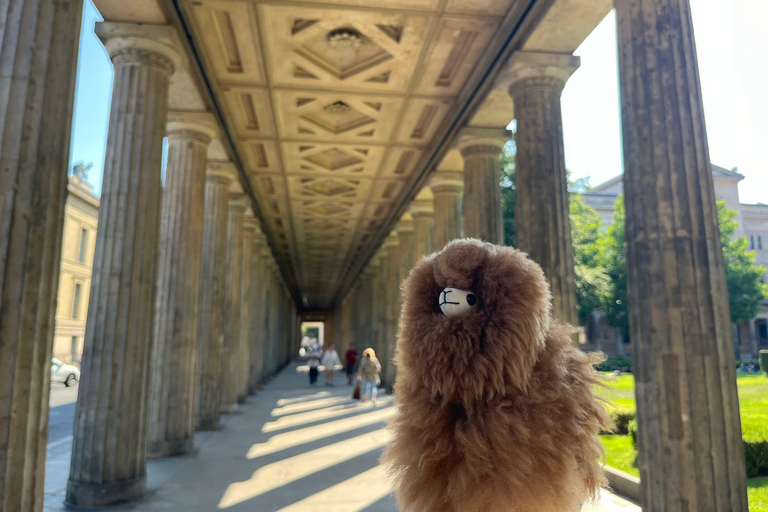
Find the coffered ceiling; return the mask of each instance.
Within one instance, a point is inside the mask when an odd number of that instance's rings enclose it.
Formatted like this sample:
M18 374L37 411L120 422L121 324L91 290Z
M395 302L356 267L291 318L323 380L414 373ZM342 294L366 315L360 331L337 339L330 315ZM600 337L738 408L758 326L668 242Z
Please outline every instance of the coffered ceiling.
M326 307L333 303L344 275L373 240L402 195L424 148L428 146L515 0L329 0L319 1L181 0L181 5L208 79L213 88L258 201L267 226L283 261L290 261L305 306Z

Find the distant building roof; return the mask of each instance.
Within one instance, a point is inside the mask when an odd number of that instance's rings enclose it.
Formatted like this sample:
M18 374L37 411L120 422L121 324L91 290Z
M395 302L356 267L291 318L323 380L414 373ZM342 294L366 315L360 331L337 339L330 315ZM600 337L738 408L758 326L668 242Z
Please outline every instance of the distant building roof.
M608 194L617 195L616 189L622 188L623 182L623 174L620 174L612 178L591 188L588 194L595 194L599 195ZM713 178L724 179L731 179L737 181L742 181L745 177L741 174L737 172L736 168L729 170L711 163Z

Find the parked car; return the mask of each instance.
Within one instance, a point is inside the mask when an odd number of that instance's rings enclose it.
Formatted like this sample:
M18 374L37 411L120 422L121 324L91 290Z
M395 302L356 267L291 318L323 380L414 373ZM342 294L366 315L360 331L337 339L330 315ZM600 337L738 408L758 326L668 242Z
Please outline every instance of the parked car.
M80 378L80 370L74 366L65 364L56 358L52 358L51 375L51 382L59 382L64 384L65 386L70 387L76 384Z

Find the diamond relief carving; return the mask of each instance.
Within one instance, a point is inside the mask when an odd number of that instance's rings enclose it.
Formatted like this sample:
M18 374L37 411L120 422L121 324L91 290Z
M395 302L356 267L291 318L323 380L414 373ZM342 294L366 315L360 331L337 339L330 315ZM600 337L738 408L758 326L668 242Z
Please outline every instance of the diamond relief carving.
M317 180L309 178L301 179L305 194L308 191L314 192L326 196L332 196L347 195L355 192L357 186L351 186L352 184L357 185L357 183L347 180L341 181L330 179L321 179ZM315 195L310 193L309 195Z
M304 158L309 161L331 171L335 171L349 166L359 164L363 162L363 160L357 157L351 155L335 147L324 151Z

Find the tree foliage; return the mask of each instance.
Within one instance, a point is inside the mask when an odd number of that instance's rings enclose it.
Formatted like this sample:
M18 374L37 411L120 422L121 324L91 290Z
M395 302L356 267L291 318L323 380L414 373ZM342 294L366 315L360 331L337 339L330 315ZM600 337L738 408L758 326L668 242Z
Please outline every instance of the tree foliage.
M514 141L509 141L505 146L500 161L501 195L504 231L504 245L509 246L516 246L515 211L515 159L516 149Z
M593 311L601 309L604 301L604 296L609 284L607 276L600 262L600 249L598 243L601 237L600 228L602 224L599 214L595 210L585 203L581 195L575 194L570 197L570 217L572 239L574 254L575 279L577 298L577 306L580 324L585 326L591 319Z
M755 253L748 250L748 241L746 237L734 238L738 227L737 212L728 208L723 201L717 201L717 211L725 268L726 279L729 296L729 302L732 322L737 323L750 320L760 312L761 302L766 299L766 285L760 281L765 273L765 267L754 265Z
M625 229L625 223L626 217L623 196L619 195L614 205L614 219L597 242L599 252L598 265L603 268L608 282L608 286L602 298L602 309L605 313L607 322L612 326L617 328L626 336L629 332L627 302L627 255Z

